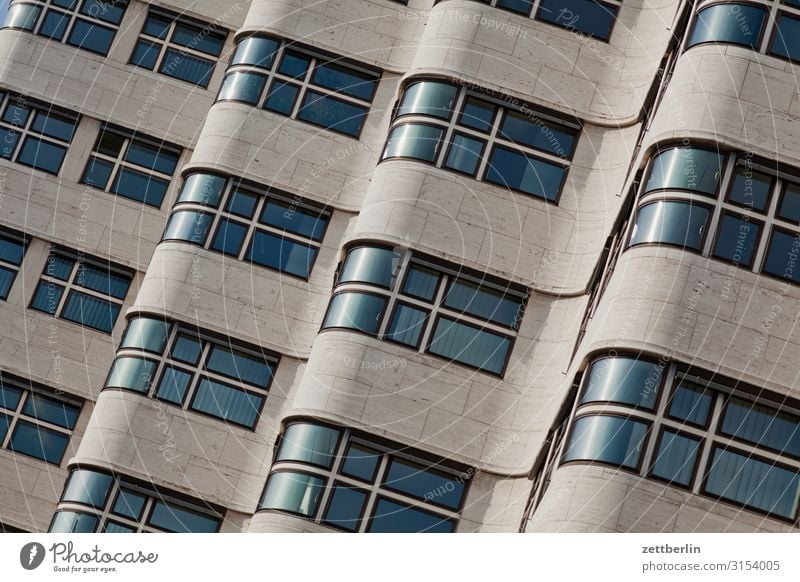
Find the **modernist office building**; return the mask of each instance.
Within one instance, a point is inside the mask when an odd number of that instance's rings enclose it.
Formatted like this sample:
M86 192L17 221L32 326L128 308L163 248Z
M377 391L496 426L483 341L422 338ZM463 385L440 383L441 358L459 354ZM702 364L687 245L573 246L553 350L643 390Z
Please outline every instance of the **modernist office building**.
M0 33L0 518L4 531L440 532L783 531L797 528L800 483L800 329L800 103L794 60L800 59L799 1L570 0L252 0L248 2L103 0L13 0Z

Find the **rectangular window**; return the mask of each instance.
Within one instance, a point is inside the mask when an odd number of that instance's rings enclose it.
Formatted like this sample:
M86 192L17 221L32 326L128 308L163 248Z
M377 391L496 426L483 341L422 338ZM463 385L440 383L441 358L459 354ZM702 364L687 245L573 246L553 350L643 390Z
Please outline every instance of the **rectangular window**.
M160 208L182 151L179 147L159 142L104 125L83 174L82 183L155 207Z
M172 13L151 8L131 57L131 64L147 69L205 88L209 83L228 34L227 30L218 27L213 24L190 20Z
M779 56L795 61L800 61L800 17L783 12L779 12L777 18L775 32L770 47L770 53Z
M102 55L107 55L128 4L128 0L37 0L33 2L14 2L9 10L9 15L3 27L26 30L55 41L65 43Z
M97 259L83 258L61 250L52 249L30 304L31 308L102 332L110 334L120 312L132 280L132 273L121 267L105 264Z
M78 122L78 117L52 107L29 102L22 96L16 96L0 92L0 110L3 114L0 118L0 157L55 175L59 173Z
M0 227L0 300L6 300L23 260L29 239L23 235L4 227Z

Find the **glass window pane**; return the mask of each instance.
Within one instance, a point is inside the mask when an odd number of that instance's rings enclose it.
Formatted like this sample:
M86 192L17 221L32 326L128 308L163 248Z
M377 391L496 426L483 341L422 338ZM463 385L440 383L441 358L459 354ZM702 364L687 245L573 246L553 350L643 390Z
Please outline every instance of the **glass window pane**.
M107 127L104 127L101 133L96 147L96 151L105 155L116 158L118 157L123 147L127 143L127 138Z
M143 33L157 38L163 39L165 38L172 21L171 19L154 14L149 14L146 21L143 29Z
M71 511L56 511L54 518L49 530L50 533L93 533L97 525L97 517L89 514Z
M193 375L171 366L166 366L156 391L156 396L160 399L168 401L178 405L182 404L186 395L192 376Z
M101 267L86 263L80 263L78 272L74 282L77 285L121 299L126 296L131 282L131 276L120 274Z
M311 82L319 86L327 88L343 94L369 101L371 100L377 84L376 76L357 71L331 63L317 65L312 76Z
M226 219L220 219L216 233L212 241L211 248L229 255L238 256L240 252L247 234L248 227L239 223Z
M62 496L62 501L68 501L75 502L91 506L97 508L104 508L113 480L112 476L108 474L86 469L73 470L70 475Z
M443 133L442 129L428 125L410 124L405 124L393 129L390 134L382 158L404 157L417 159L432 162L436 159Z
M219 56L222 50L225 41L226 35L220 33L212 30L213 25L208 25L205 29L184 23L178 23L172 36L171 42L183 46L214 56Z
M485 144L484 141L471 138L458 134L454 134L445 163L445 167L471 175L474 175L477 170Z
M141 494L122 488L118 494L111 511L116 514L127 517L134 520L139 520L146 500L145 496Z
M86 15L114 24L119 24L121 20L127 5L127 0L115 0L113 3L106 0L84 0L79 11Z
M172 213L164 233L162 240L181 240L200 245L204 244L208 234L209 229L213 219L212 215L194 211L179 211Z
M129 322L123 339L120 346L122 348L138 348L157 353L161 353L165 344L170 325L167 321L146 317L137 317Z
M649 361L625 357L610 357L598 360L592 363L584 391L579 404L590 402L614 402L654 409L662 379L663 366Z
M287 49L284 54L283 58L279 67L278 72L284 75L294 78L300 78L304 77L308 69L310 62L310 57Z
M220 523L219 519L161 500L156 500L152 512L148 520L148 524L165 531L180 533L213 533L218 530Z
M588 36L606 40L610 37L613 25L617 17L618 7L613 5L605 4L595 0L542 0L536 18L563 27L574 33L582 33Z
M800 268L796 268L796 261L800 248L800 234L796 235L791 233L781 231L774 229L762 270L767 273L780 277L793 282L800 282Z
M795 17L785 13L780 13L777 17L777 24L775 34L770 47L770 52L774 54L795 60L800 60L800 18Z
M130 199L156 207L160 207L167 190L169 183L168 181L154 176L125 167L121 167L117 173L110 190L114 193Z
M567 128L545 120L538 116L535 112L531 111L526 115L513 111L507 111L500 128L499 136L517 143L564 157L570 156L573 150L576 132Z
M659 189L672 189L687 190L709 194L715 194L718 187L724 161L724 157L718 152L692 148L672 148L657 155L652 161L646 181L645 191L648 192Z
M38 32L41 35L56 40L61 40L65 32L67 25L69 22L69 16L65 13L53 10L48 10L45 14L44 18Z
M4 442L4 440L10 425L10 417L4 414L0 414L0 443Z
M459 311L503 325L511 327L518 323L522 313L520 297L505 295L498 291L482 287L474 283L462 280L454 280L449 287L444 298L444 305Z
M206 364L207 369L253 385L266 388L271 380L272 372L272 366L263 359L219 345L213 345Z
M795 223L800 223L800 185L788 183L785 187L778 211L778 216L783 219Z
M106 300L75 291L70 291L61 314L64 319L107 333L111 332L121 307Z
M297 86L279 81L276 78L273 82L264 105L265 109L286 115L291 115L299 90Z
M55 314L64 290L64 288L56 284L44 281L40 281L37 286L30 305L31 308L51 315Z
M37 111L31 129L44 135L68 142L72 140L76 124L76 120L52 113L47 113L43 111Z
M446 318L441 317L436 324L428 351L434 354L490 372L501 375L505 366L506 359L510 350L511 340L507 337L503 336Z
M11 129L0 127L0 158L9 159L13 156L19 137L19 133L13 129Z
M279 45L278 41L268 38L251 37L242 40L238 44L234 55L231 61L231 65L242 64L248 64L266 69L271 69L273 62L275 53Z
M134 50L131 57L131 64L150 70L154 70L162 45L143 40L139 40L135 46Z
M8 410L12 411L16 410L22 395L23 391L19 388L2 381L0 376L0 406Z
M451 533L454 529L454 523L436 515L415 509L380 497L370 520L369 532L379 533Z
M474 97L468 97L465 101L459 121L460 124L481 131L490 132L497 108L497 106Z
M6 16L3 27L10 27L17 28L29 31L33 31L41 10L41 6L30 4L21 4L15 3L9 7Z
M2 266L0 266L0 299L5 300L7 297L16 275L16 271L13 271Z
M225 210L230 213L247 218L252 218L258 201L259 197L241 190L234 190L231 195L226 206Z
M198 384L191 406L192 410L203 412L222 419L228 421L251 428L255 426L264 400L263 396L252 394L212 380L204 379Z
M432 270L416 266L411 266L408 270L402 292L407 295L430 301L434 299L437 290L440 277L439 273Z
M226 181L225 177L209 174L199 174L195 173L188 176L185 181L177 202L192 202L217 207L219 204Z
M278 472L270 475L268 482L260 503L258 509L278 509L311 517L315 515L320 499L324 482L321 478L296 472Z
M496 146L492 155L485 177L487 181L552 201L557 200L566 171L565 167L528 156L522 153L500 146Z
M276 457L276 462L289 460L312 464L328 468L332 465L341 431L331 427L308 423L293 423L288 426L281 438L280 448Z
M655 455L655 462L652 469L652 474L667 481L689 487L691 483L698 451L700 446L699 440L678 434L670 430L664 430L661 439L658 450Z
M351 136L357 137L360 133L368 112L367 108L359 106L313 91L306 91L302 105L297 114L297 118L321 127L341 132Z
M386 339L402 343L412 347L418 347L424 329L427 321L428 312L403 304L397 304L392 319L386 332Z
M411 114L431 116L449 120L457 92L457 87L448 83L433 81L422 81L411 85L407 87L397 111L397 116Z
M800 457L800 419L793 415L737 398L732 398L725 408L721 429L723 433L784 454Z
M75 262L72 258L59 254L50 252L44 273L48 276L59 279L64 281L68 281L72 273Z
M629 246L655 243L676 245L686 248L697 250L701 248L705 228L707 223L709 212L707 208L686 202L672 201L659 201L639 208Z
M351 443L348 447L345 458L342 463L340 470L342 474L369 482L374 480L377 467L381 457L381 453L366 447L357 444Z
M177 339L172 349L170 356L176 360L192 364L196 364L200 356L202 347L200 341L193 337L184 334L180 334Z
M17 159L17 162L49 173L56 174L60 171L61 166L66 153L66 148L61 146L52 144L31 136L25 139Z
M226 75L219 93L217 97L217 101L226 100L234 100L249 103L254 105L258 102L262 91L266 83L266 77L260 74L241 72L233 72Z
M392 458L384 481L384 487L455 510L460 506L464 491L464 483L453 475L425 468L419 465L397 458ZM434 496L435 492L440 494Z
M719 4L702 9L698 14L687 45L689 47L706 42L721 42L739 44L746 46L757 47L760 41L762 25L765 13L764 9L757 6L745 4Z
M69 429L73 429L80 413L80 407L75 405L51 398L41 394L35 393L30 393L27 398L23 409L23 413L29 416Z
M332 299L326 316L321 328L344 328L357 330L370 334L376 334L380 323L380 319L386 304L385 298L363 293L348 292L335 295Z
M764 461L719 448L715 448L705 487L706 492L728 500L787 518L794 518L796 514L800 481L798 473L776 466Z
M391 283L393 274L399 263L400 257L394 250L377 247L357 247L348 251L347 257L338 278L338 283L351 282L369 283L388 288Z
M774 182L774 178L764 173L756 172L745 166L739 166L736 171L729 195L729 200L734 203L756 210L765 211Z
M669 410L669 416L675 418L698 425L705 426L707 422L711 407L713 396L711 392L700 386L685 381L681 381L674 391Z
M148 391L156 368L156 362L135 357L120 357L115 360L104 387L117 387L129 389L144 393Z
M18 420L10 442L9 448L15 452L31 456L50 463L60 464L65 450L69 440L69 436L63 433L54 431L22 420Z
M103 533L134 533L137 531L133 528L113 521L107 521L103 528Z
M195 57L171 48L167 48L161 64L159 68L159 72L168 76L194 84L203 87L207 86L216 63L201 58Z
M746 217L741 217L725 213L721 221L714 250L714 256L720 258L729 260L738 265L749 266L752 261L756 246L760 237L761 228L759 224L751 221Z
M132 140L124 158L128 162L169 175L173 174L177 164L179 156L176 152L168 150L141 142Z
M31 113L31 108L25 103L12 101L13 97L10 97L4 114L3 115L3 121L12 125L15 127L21 127L25 125Z
M85 184L104 190L107 186L115 165L110 162L93 157L90 158L81 181Z
M333 489L328 504L323 521L328 524L350 531L357 531L361 517L367 497L366 493L355 488L349 487L338 483Z
M328 215L314 212L291 204L273 199L268 199L260 218L262 223L307 237L317 241L321 240L329 219Z
M259 230L256 230L246 255L246 259L258 264L303 278L308 277L317 253L316 248L276 235Z
M526 15L530 14L532 8L533 2L532 0L498 0L497 5L499 7L511 11Z
M569 443L563 459L564 462L576 460L598 461L635 469L638 465L639 458L644 448L644 443L648 427L645 423L615 416L585 416L577 419L574 423Z
M17 265L20 265L24 256L26 246L21 240L0 234L0 260Z
M114 39L116 31L90 22L82 19L76 19L67 41L68 44L75 46L106 56Z

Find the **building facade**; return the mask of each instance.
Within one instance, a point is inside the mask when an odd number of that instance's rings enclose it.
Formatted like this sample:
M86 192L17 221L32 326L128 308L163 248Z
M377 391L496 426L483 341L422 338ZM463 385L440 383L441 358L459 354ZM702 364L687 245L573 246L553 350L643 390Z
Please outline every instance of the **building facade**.
M800 144L795 60L800 59L799 3L653 0L362 0L211 2L116 0L13 0L0 33L0 369L0 525L4 531L378 532L783 531L797 529L800 488L800 402L794 386L800 345L795 326L800 308Z

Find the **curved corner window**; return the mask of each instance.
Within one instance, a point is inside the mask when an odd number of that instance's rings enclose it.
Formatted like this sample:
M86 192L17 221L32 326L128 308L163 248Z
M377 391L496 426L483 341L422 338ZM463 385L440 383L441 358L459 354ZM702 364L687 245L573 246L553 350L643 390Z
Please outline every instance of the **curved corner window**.
M336 328L352 329L373 335L377 334L382 315L385 309L387 301L385 298L371 294L355 292L348 292L335 295L332 299L321 329Z
M637 213L629 247L641 244L661 244L674 245L695 250L700 250L709 215L709 209L689 202L668 200L651 203L640 207Z
M643 451L648 428L646 423L622 417L604 415L606 416L582 416L575 420L569 442L562 462L577 461L596 461L633 469L638 467L640 457Z
M630 357L607 357L593 362L590 369L586 385L579 404L585 404L591 402L612 402L632 405L652 410L655 406L661 384L663 367L656 363L646 360L640 360Z
M793 60L800 60L800 18L785 13L779 12L777 18L776 27L769 51L772 54Z
M96 508L101 508L105 505L113 480L112 476L106 473L90 470L82 470L74 470L70 475L62 496L62 501L76 502Z
M230 100L244 102L253 105L257 103L266 83L266 77L262 74L243 72L232 72L227 74L224 78L221 88L217 97L217 101Z
M724 156L717 152L703 149L686 147L677 147L663 151L652 159L645 185L644 192L650 192L656 190L672 189L685 190L713 195L717 192L724 162Z
M226 178L220 175L199 173L194 173L186 177L182 188L176 202L192 202L218 208L226 182Z
M146 393L150 387L156 367L156 362L142 358L134 357L121 357L116 359L107 379L104 387L123 388L143 393Z
M452 84L435 81L422 81L410 85L406 88L395 117L414 114L449 119L452 113L458 88Z
M443 130L434 126L408 123L394 128L391 132L381 159L398 158L411 158L431 162L436 159L443 134Z
M34 29L42 9L41 5L31 4L15 3L9 7L4 21L2 27L5 28L15 28L30 31Z
M167 338L170 323L162 319L156 319L148 317L139 317L132 320L131 319L119 348L136 348L155 353L161 353Z
M233 57L230 63L231 65L244 64L266 69L270 69L273 64L275 55L279 46L279 42L274 39L263 37L250 37L242 40L238 43Z
M349 250L338 279L338 283L355 282L372 284L387 288L390 286L394 272L399 262L398 254L394 250L377 247L357 247Z
M726 3L709 6L700 10L697 16L686 47L691 47L701 43L712 42L728 43L757 48L759 43L766 13L766 8L749 4Z
M307 463L324 467L330 467L333 461L341 432L336 429L323 425L308 423L293 423L287 427L282 437L280 446L275 461L294 461Z
M54 515L53 520L50 526L49 533L95 533L98 520L96 516L81 512L69 511L57 511Z
M304 473L289 471L282 471L270 475L264 492L258 507L259 510L270 509L275 509L305 516L313 516L317 510L325 482L321 478Z
M213 219L212 215L197 211L179 211L172 213L164 233L162 237L162 241L177 240L188 242L202 246L205 242Z

